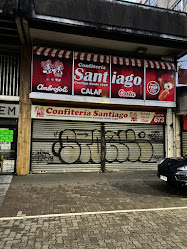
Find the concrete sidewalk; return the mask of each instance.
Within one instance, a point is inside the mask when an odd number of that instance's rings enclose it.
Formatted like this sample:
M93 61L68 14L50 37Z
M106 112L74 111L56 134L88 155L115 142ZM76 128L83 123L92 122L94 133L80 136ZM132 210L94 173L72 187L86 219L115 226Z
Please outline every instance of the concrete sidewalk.
M5 197L8 190L8 189L13 177L12 175L6 175L0 174L0 205L1 205Z
M41 175L14 176L0 209L0 249L58 249L143 249L187 249L187 191L173 188L161 181L156 176L156 172L147 172L107 173L72 173ZM170 207L182 207L172 209ZM151 208L161 208L157 210Z
M187 205L187 193L186 188L182 190L173 188L156 177L156 172L151 171L139 172L129 172L123 173L119 172L105 173L73 173L51 174L36 174L24 176L14 176L10 186L7 192L1 207L0 217L7 217L23 215L29 216L36 215L66 213L92 212L114 210L123 210L149 208L161 208Z

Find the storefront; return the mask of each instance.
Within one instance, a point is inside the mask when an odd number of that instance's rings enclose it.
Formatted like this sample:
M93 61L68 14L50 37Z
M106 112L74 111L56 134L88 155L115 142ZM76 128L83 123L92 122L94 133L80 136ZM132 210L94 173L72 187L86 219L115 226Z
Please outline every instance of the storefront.
M17 124L19 109L19 105L13 104L0 104L0 150L1 168L1 172L7 172L11 173L15 172L16 161L17 141Z
M179 112L176 118L176 67L178 59L186 53L186 34L184 30L186 19L184 14L161 9L155 12L155 8L144 6L123 1L86 1L64 1L60 4L56 1L57 8L50 8L55 4L51 1L38 1L34 4L30 1L19 1L20 4L8 4L2 4L1 13L3 28L9 35L4 34L1 40L1 70L0 103L12 104L19 103L19 117L8 117L2 116L0 122L2 130L13 129L13 141L3 138L9 135L7 131L1 132L1 155L15 161L17 152L17 158L16 175L28 175L32 167L32 172L46 172L47 164L43 164L43 168L33 168L40 165L38 161L34 163L33 152L39 153L39 158L47 158L39 150L49 151L50 155L56 163L51 172L53 172L58 163L57 157L64 164L77 168L81 171L85 169L85 164L92 165L93 170L109 170L129 168L132 162L133 169L152 167L154 158L171 157L181 154L182 140L179 115L186 115L186 112ZM116 120L89 120L85 117L65 119L42 118L31 116L31 106L88 109L111 111L132 112L133 120L137 120L134 113L144 112L153 114L158 113L167 114L163 123L158 124L145 121L120 122ZM77 142L79 148L71 161L70 152L61 148L61 141L53 150L45 147L49 143L47 133L40 136L37 132L38 126L45 130L49 121L51 130L52 125L56 126L54 133L69 128L78 136L77 131L81 127L87 130ZM153 148L155 153L145 154L140 145L145 139L148 152ZM185 71L180 67L182 81L178 80L180 84L185 84ZM159 153L154 141L146 142L154 137L161 144ZM15 156L5 154L6 142L8 150L13 152ZM54 135L50 138L53 143L60 138ZM89 139L97 135L97 141ZM93 129L97 131L98 135L92 134ZM103 10L108 15L100 15ZM92 129L88 135L88 125ZM151 18L156 12L157 18ZM182 137L185 141L185 131ZM135 154L132 154L131 144ZM63 155L58 154L61 149ZM12 32L8 29L10 24ZM124 138L121 143L122 133ZM42 142L43 149L39 146ZM181 101L181 106L185 105ZM18 134L17 139L14 134ZM44 141L46 136L46 145Z
M45 106L32 106L32 116L33 120L32 135L32 149L31 172L35 173L48 172L79 171L129 170L146 169L156 169L157 162L164 158L164 126L166 123L166 113L119 111L96 109L85 109Z
M175 65L170 63L94 54L39 47L33 47L33 61L32 90L30 96L36 103L37 99L45 100L45 105L32 105L32 133L31 156L31 173L73 171L106 171L156 169L158 162L165 157L165 129L167 108L175 107ZM124 107L128 105L144 107L144 111ZM88 103L102 104L102 108L95 109ZM58 100L58 106L46 104L49 101ZM107 108L108 103L112 106L120 105L124 108ZM86 108L77 108L79 103L86 103ZM156 111L155 107L160 108L160 112ZM152 106L151 111L145 108ZM72 106L67 106L70 101ZM64 101L68 101L66 106Z

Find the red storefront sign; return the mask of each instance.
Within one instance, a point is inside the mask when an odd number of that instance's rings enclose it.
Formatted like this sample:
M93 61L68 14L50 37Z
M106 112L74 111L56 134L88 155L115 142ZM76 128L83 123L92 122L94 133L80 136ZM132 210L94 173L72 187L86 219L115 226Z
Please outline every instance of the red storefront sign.
M149 61L119 57L101 55L90 53L83 53L54 49L39 47L34 47L33 54L33 65L32 88L32 92L38 92L58 94L80 95L90 97L98 97L122 99L134 99L160 101L175 102L175 73L174 66L172 63Z
M154 64L149 62L151 61L146 61L146 100L150 100L169 101L175 101L175 72L171 66L167 63L161 63L157 62Z
M36 47L33 52L33 68L32 87L32 91L36 92L40 92L60 94L72 94L72 52L70 51L59 50L55 49L51 49Z
M109 87L110 83L109 76L109 56L103 56L94 54L78 53L75 52L74 71L74 94L77 95L81 95L99 97L109 97Z
M144 85L144 65L143 60L139 60L123 58L119 57L112 57L111 76L111 97L114 98L122 98L139 99L143 99Z
M136 123L159 124L166 124L166 113L156 112L148 112L134 111L114 110L96 109L78 108L64 107L46 106L42 106L32 105L31 118L48 119L66 120L85 121L103 122Z

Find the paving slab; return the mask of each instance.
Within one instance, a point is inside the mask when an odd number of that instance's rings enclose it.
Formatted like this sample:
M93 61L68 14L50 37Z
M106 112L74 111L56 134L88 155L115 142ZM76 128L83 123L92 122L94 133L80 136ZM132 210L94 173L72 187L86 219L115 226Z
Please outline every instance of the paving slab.
M12 175L0 175L0 205L1 205L3 201L7 191L8 191L8 189L13 177Z
M22 176L14 176L12 182L4 180L8 187L4 194L3 201L0 206L0 249L14 249L19 248L36 249L44 248L54 249L130 249L134 248L157 249L187 249L187 192L186 188L182 189L171 187L157 178L156 172L150 171L143 172L135 172L89 173L37 174Z
M17 248L44 248L87 249L121 249L142 248L148 249L152 248L167 249L187 249L187 224L183 220L187 218L186 210L174 210L164 211L135 212L122 214L123 213L103 214L96 214L74 216L62 217L39 218L14 220L0 221L0 249Z
M139 171L137 172L131 172L91 173L73 173L51 174L36 174L24 176L14 176L3 202L1 205L0 217L23 216L52 214L69 213L91 212L115 210L122 210L150 208L161 208L187 206L187 188L180 189L170 186L158 179L155 171Z

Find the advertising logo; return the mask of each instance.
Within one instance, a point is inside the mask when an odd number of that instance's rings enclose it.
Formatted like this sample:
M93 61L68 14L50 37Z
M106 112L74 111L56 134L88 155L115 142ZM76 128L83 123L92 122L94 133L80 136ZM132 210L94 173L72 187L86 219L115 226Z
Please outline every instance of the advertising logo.
M155 81L150 81L147 85L147 90L150 95L157 95L159 93L160 89L160 88L159 84Z
M136 93L132 91L125 91L124 89L120 89L118 92L118 95L121 97L128 97L135 98L136 97Z
M35 114L36 112L36 117L44 117L44 108L41 106L36 106L34 110Z
M130 114L131 120L131 122L137 122L137 113L135 112L136 113L131 112Z
M47 81L52 81L61 82L61 79L63 74L62 70L63 72L64 67L63 63L58 60L53 64L50 59L46 61L42 61L41 63L41 67L43 68L42 72L47 75L46 80Z

